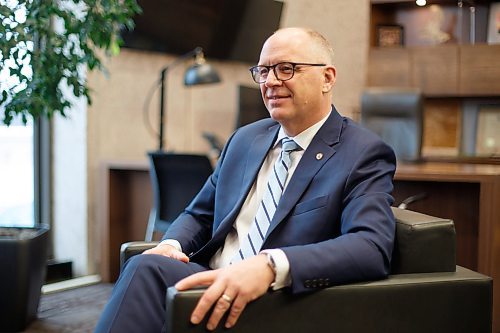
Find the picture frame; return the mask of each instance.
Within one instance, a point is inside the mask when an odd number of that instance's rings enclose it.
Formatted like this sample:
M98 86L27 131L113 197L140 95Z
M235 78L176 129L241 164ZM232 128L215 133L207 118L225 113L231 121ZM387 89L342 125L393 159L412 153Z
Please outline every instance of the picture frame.
M477 117L476 142L475 152L476 156L485 156L489 157L493 156L500 157L500 133L497 128L500 128L500 104L496 105L485 105L480 107Z
M394 24L390 25L377 25L376 30L377 34L376 43L378 47L402 47L404 44L404 27L401 25Z
M488 24L488 28L487 43L490 44L500 44L500 2L495 2L490 4Z

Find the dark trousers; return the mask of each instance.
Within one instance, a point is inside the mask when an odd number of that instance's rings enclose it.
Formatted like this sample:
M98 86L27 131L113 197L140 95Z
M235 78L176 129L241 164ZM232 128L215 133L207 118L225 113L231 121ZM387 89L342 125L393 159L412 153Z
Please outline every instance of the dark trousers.
M122 333L129 332L161 332L164 326L166 313L165 307L166 299L166 290L180 280L195 273L207 270L207 268L195 263L185 263L159 255L138 255L131 258L126 264L114 288L109 301L103 311L95 329L95 333L110 332L118 332Z

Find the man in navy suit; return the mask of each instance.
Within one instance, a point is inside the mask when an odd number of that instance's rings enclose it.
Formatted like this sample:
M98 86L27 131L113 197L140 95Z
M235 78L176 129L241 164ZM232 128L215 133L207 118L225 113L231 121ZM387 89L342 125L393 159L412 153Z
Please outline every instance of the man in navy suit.
M129 260L98 323L96 332L160 332L164 324L166 289L171 286L183 291L203 284L208 287L193 312L190 321L197 325L208 315L207 329L214 330L226 312L228 316L223 325L228 328L233 327L247 304L272 289L286 289L295 294L349 282L384 278L389 272L396 225L391 210L395 157L393 151L375 135L339 114L331 104L332 91L336 78L332 48L326 39L317 32L301 28L288 28L276 31L263 45L258 65L251 68L252 77L260 86L263 99L271 117L241 128L234 133L224 148L215 170L197 196L171 226L158 246ZM293 139L297 146L290 154L290 162L282 196L277 200L275 212L269 215L268 229L263 234L263 243L252 248L256 255L238 257L246 242L258 211L262 208L268 181L276 172L274 164L280 157L283 138Z

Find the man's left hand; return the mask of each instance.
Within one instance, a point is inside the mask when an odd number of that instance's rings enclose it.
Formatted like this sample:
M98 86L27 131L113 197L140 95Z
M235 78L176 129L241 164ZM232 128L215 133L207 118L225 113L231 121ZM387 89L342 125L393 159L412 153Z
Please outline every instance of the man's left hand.
M224 314L229 310L229 312L225 326L227 329L233 327L247 304L261 296L266 292L275 278L275 274L267 262L266 254L261 254L221 269L202 272L194 274L180 281L175 285L176 289L183 291L198 286L209 286L200 299L191 316L191 322L198 325L215 303L215 306L211 314L207 324L207 330L214 330L217 326Z

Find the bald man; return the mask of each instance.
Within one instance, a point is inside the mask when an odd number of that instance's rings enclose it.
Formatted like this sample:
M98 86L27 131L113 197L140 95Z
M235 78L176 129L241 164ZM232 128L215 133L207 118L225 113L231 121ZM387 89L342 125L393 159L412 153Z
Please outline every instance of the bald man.
M338 113L332 104L332 92L336 79L336 69L333 64L333 51L329 42L318 32L302 28L285 28L277 31L264 42L258 64L250 69L253 80L260 86L262 97L271 117L238 129L227 142L215 170L199 193L168 230L158 246L128 260L96 328L96 332L160 332L165 326L165 295L168 287L174 286L180 291L203 285L207 288L191 315L191 323L198 324L208 315L207 330L214 330L219 324L229 328L235 326L246 305L266 293L283 288L293 294L308 292L339 284L385 278L389 272L396 224L391 211L395 153L375 135ZM219 323L227 312L227 320Z

